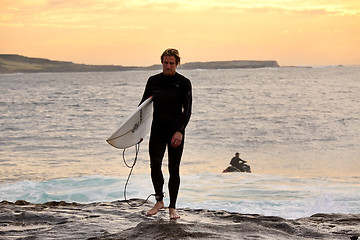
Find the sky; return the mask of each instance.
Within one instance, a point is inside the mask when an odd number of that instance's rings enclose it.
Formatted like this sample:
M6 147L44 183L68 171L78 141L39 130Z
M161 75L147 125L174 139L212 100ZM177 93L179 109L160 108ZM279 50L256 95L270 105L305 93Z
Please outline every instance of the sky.
M198 61L263 60L276 60L282 66L294 65L298 66L317 65L360 65L360 0L179 0L175 1L169 0L0 0L0 54L18 54L30 57L35 57L89 64L110 64L128 66L147 66L160 63L160 55L167 48L178 48L183 63Z

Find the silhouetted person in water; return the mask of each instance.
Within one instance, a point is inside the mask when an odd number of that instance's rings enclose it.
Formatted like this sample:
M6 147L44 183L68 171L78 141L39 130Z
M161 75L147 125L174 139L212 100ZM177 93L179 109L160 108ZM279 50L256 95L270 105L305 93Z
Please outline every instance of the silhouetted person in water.
M235 167L240 170L242 170L244 162L245 164L246 162L246 161L241 159L240 156L239 158L240 153L236 152L234 157L231 159L230 164L231 166Z

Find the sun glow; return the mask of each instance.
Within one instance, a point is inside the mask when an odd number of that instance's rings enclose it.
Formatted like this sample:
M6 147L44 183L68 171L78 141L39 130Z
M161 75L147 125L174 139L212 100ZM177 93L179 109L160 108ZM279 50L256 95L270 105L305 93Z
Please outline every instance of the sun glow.
M159 55L166 47L175 47L179 49L184 62L244 59L257 60L276 60L282 65L317 65L340 64L360 64L360 49L357 45L360 41L360 5L359 1L322 0L302 1L278 0L266 1L230 0L226 1L202 0L167 1L163 0L145 1L84 0L80 1L50 0L2 0L0 4L0 52L18 54L34 57L38 57L92 64L149 65L158 63Z

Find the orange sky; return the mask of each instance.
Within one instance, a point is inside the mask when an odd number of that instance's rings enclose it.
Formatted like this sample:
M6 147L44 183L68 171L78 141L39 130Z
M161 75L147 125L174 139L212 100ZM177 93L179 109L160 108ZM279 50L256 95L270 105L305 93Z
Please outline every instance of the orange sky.
M277 60L280 65L315 65L360 64L360 0L199 0L72 0L0 0L0 53L9 53L60 60L72 61L76 63L128 65L146 66L159 63L159 56L165 48L174 47L179 49L183 62L227 60Z

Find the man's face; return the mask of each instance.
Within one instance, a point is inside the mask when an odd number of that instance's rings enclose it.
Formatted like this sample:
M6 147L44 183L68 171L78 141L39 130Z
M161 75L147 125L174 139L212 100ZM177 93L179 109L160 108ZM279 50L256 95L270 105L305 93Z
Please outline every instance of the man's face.
M163 74L167 76L171 76L175 74L177 66L175 57L173 56L164 56L162 61L163 69Z

